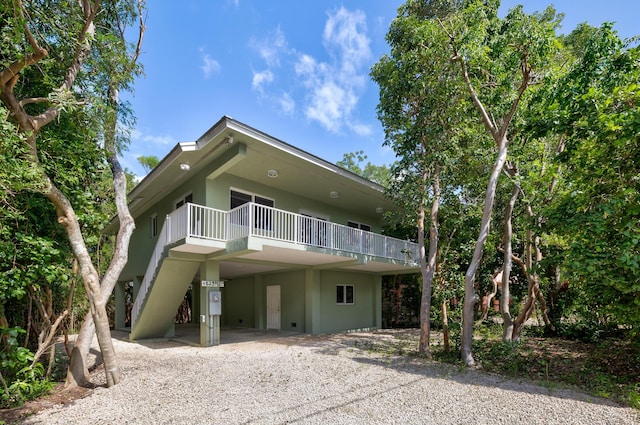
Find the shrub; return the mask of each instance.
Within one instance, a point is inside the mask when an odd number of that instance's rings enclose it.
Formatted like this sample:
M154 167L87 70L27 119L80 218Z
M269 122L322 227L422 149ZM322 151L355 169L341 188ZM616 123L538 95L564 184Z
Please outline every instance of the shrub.
M0 395L0 408L8 408L18 406L29 400L34 399L50 391L55 384L44 378L44 369L41 363L32 364L35 355L26 348L19 345L18 336L26 332L20 328L0 328L0 336L4 342L0 355L0 368L2 372L3 385Z

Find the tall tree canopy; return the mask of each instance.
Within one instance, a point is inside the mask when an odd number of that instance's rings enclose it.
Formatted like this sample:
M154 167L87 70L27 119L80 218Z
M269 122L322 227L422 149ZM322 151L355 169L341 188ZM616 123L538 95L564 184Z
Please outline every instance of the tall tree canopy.
M108 386L118 383L120 376L110 336L106 305L110 291L126 261L129 237L134 227L126 205L126 178L116 156L124 139L118 136L116 123L124 110L117 97L118 90L127 89L138 69L135 64L140 45L130 45L124 40L125 28L141 16L143 3L130 0L62 2L14 1L0 4L1 33L0 74L0 100L8 112L8 121L13 126L23 144L10 147L21 152L18 166L27 165L30 179L28 185L8 184L17 191L27 190L40 195L49 201L58 224L67 236L88 296L91 314L104 360ZM87 228L104 225L104 216L85 206L100 200L102 179L93 177L110 172L112 176L113 192L121 227L116 239L113 259L102 275L87 244ZM74 153L59 156L62 146ZM77 167L86 172L76 174L69 170ZM140 20L140 37L144 32L144 26ZM83 358L79 348L74 358ZM81 181L86 176L91 176L91 181ZM81 370L87 367L80 360Z
M460 175L469 171L459 164L473 164L473 160L460 161L463 157L478 155L484 160L494 150L493 163L484 163L484 168L490 170L484 195L482 219L474 251L465 275L464 327L461 348L463 360L469 365L475 364L471 352L474 307L477 301L476 280L488 236L498 180L506 163L511 127L532 84L542 79L548 58L553 55L556 43L555 29L559 21L551 7L541 14L526 15L520 7L513 8L503 19L497 16L499 1L439 1L409 0L399 11L398 17L392 25L388 37L392 47L392 59L383 58L374 70L374 76L381 86L381 102L379 106L388 141L405 161L402 174L418 163L419 175L431 184L417 183L413 185L423 197L414 198L418 209L428 193L438 195L440 174L449 161L455 157L457 167L447 167L447 175ZM436 232L437 196L433 196L431 232ZM461 183L465 179L458 177L449 181ZM437 244L437 239L431 237L431 245Z

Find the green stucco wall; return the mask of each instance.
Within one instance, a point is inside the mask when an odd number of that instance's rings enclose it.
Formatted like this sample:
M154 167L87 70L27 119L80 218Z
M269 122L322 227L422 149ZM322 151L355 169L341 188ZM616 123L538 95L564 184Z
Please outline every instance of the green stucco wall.
M350 272L334 271L320 271L319 290L314 292L320 298L314 301L307 292L313 289L313 272L309 273L304 270L267 274L261 276L230 280L225 285L223 292L223 310L222 325L230 327L266 328L266 287L272 285L281 285L281 330L288 331L314 333L324 333L345 330L380 327L381 304L380 297L380 277L374 275ZM339 284L354 285L355 301L353 305L336 305L336 288ZM315 309L319 310L314 313L310 310Z
M223 313L221 318L223 326L232 327L240 327L253 328L257 327L255 321L255 300L254 293L255 279L251 277L240 279L235 279L225 282L225 287L221 290L222 294L222 301Z
M320 323L316 331L318 333L377 327L377 321L379 304L375 298L380 279L373 275L333 271L323 271L321 275L320 290ZM354 305L336 305L336 285L354 285Z

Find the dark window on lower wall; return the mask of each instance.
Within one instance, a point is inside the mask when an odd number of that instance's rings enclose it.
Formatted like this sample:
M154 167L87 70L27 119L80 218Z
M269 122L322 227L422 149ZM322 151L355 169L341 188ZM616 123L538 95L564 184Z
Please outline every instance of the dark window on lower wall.
M354 304L354 285L336 285L336 304Z

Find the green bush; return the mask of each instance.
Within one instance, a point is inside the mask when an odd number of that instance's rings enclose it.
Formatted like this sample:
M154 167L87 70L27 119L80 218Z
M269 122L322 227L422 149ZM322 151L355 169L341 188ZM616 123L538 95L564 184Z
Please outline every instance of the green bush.
M0 408L8 408L18 406L29 400L34 399L49 392L55 384L44 378L44 369L41 363L31 364L34 359L34 354L26 348L19 345L18 336L26 332L20 328L0 328L0 335L5 342L0 353L0 366L4 383L0 397Z

